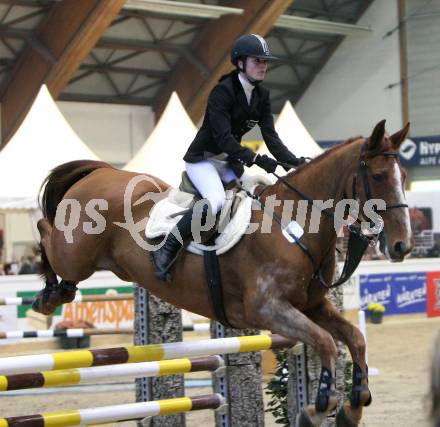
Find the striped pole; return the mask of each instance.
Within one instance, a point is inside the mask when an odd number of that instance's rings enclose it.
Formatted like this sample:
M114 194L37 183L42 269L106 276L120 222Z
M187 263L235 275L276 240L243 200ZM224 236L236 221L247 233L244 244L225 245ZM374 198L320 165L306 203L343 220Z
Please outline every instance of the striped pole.
M224 364L223 359L219 356L210 356L203 358L198 358L190 359L186 358L152 362L111 365L111 369L107 366L101 366L86 368L58 370L35 373L0 376L0 391L7 391L32 388L37 388L54 387L64 385L71 385L82 384L87 382L118 377L128 377L137 378L152 377L187 373L189 372L214 371Z
M127 300L133 300L133 294L129 293L124 293L122 294L116 294L112 295L106 294L88 295L84 295L78 294L75 298L71 303L96 302L114 301ZM33 304L35 297L7 297L5 298L0 298L0 306L10 306L29 305Z
M231 353L250 352L278 348L291 347L296 343L278 335L256 335L214 339L198 340L194 341L137 346L119 347L106 349L84 350L47 354L20 356L0 358L0 375L4 375L52 370L66 369L125 363L135 363L187 357L195 357Z
M23 331L18 330L16 331L0 331L0 339L13 339L36 338L68 337L78 338L88 336L119 334L117 335L128 334L133 334L133 328L105 328L101 329L93 328L71 328L73 329L53 330L45 330ZM185 325L183 327L183 332L200 332L209 331L210 325L209 323L199 323L201 324Z
M133 334L133 328L110 328L106 329L84 328L71 328L73 329L46 330L24 331L8 331L0 332L0 339L7 339L40 338L66 337L77 338L97 335L128 334Z
M184 412L208 409L216 409L225 403L221 395L215 394L191 397L187 397L164 400L101 407L68 411L44 413L32 415L6 418L0 418L0 427L41 427L46 426L57 427L83 425L97 424L115 422L130 420L137 420L154 416L175 414Z
M210 330L210 323L196 323L188 325L183 325L181 329L185 332L192 332L190 331L199 332L206 332Z

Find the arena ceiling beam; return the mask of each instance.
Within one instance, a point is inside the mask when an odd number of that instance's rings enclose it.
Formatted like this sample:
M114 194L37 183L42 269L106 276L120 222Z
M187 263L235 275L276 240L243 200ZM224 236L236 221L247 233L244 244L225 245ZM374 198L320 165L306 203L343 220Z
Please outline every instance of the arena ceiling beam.
M122 74L126 74L143 75L147 77L156 78L161 78L163 79L167 77L168 73L167 71L153 70L136 68L132 67L125 67L113 66L105 64L98 64L94 65L88 64L82 64L79 69L82 71L94 73L95 72L108 72Z
M104 37L97 42L97 47L104 48L123 50L133 50L141 52L144 51L153 51L162 52L160 51L182 54L186 47L170 43L161 41L151 42L141 40L120 38Z
M209 92L220 76L231 69L229 56L232 43L239 36L246 33L256 33L266 35L278 18L292 2L292 0L233 0L227 6L245 9L242 15L226 15L207 23L193 43L191 49L192 54L197 58L197 63L188 57L182 58L176 66L166 85L160 92L154 106L157 119L161 115L172 92L177 91L192 120L197 123L203 115L207 97Z
M2 105L2 145L5 145L23 120L43 83L47 85L53 97L57 98L60 92L64 88L103 33L125 4L125 0L76 0L74 9L71 1L64 0L56 3L50 11L48 17L38 29L33 37L26 37L28 44L18 59L8 83L0 97Z
M152 98L147 97L119 96L95 95L75 93L76 94L63 93L57 98L61 101L86 102L95 102L109 104L117 104L126 103L132 105L138 105L143 106L152 104L153 100Z

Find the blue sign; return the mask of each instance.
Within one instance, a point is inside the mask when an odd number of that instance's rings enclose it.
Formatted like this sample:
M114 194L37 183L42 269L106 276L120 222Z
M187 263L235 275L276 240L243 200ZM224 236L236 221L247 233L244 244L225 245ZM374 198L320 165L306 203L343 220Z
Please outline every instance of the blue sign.
M431 136L429 137L421 137L406 139L401 145L399 151L401 161L404 166L440 166L440 136Z
M417 313L422 313L426 312L426 274L423 272L410 272L406 273L396 273L382 274L360 275L360 284L361 309L366 310L369 303L379 303L385 306L385 315Z
M421 137L407 138L401 145L399 151L399 156L403 166L421 167L440 166L440 135L436 136ZM327 141L319 141L319 144L323 149L327 149L344 141L336 140L329 140Z
M334 146L343 142L342 140L320 140L322 141L317 141L319 146L324 150L326 150Z

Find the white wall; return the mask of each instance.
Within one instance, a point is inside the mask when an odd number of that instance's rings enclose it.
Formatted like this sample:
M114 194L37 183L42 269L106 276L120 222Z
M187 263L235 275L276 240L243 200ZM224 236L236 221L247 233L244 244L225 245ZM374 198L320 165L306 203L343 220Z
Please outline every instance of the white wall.
M4 220L4 241L3 262L20 261L21 256L25 256L32 255L31 249L37 242L37 237L33 229L31 218L29 213L25 212L16 212L3 215Z
M390 30L396 27L398 19L397 0L376 0L367 10L359 22L359 25L371 26L373 31L368 35L347 36L318 75L295 107L297 113L315 140L339 140L358 135L369 135L375 124L382 119L387 118L387 129L394 132L402 126L401 111L401 97L399 84L390 90L384 87L400 81L400 68L398 30L383 40L384 35Z
M406 0L407 15L411 15L407 22L408 54L408 76L410 116L412 135L421 136L440 135L440 129L439 121L440 113L440 4L438 0L429 3L425 0Z
M154 114L150 107L110 104L81 103L76 102L56 102L66 119L78 135L97 155L101 160L109 162L118 166L122 166L126 164L143 144L154 127Z

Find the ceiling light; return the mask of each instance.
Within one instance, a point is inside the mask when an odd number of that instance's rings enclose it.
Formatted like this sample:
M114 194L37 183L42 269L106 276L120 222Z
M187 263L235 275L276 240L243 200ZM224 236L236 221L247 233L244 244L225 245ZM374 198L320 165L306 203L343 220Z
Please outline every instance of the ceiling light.
M281 15L274 25L276 27L307 32L346 35L352 35L365 34L372 31L371 27L367 26L362 26L331 21L321 20L301 17L290 15Z
M127 0L124 9L134 9L170 15L184 16L215 19L227 14L241 15L243 13L243 9L213 5L164 0Z

